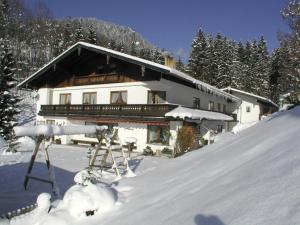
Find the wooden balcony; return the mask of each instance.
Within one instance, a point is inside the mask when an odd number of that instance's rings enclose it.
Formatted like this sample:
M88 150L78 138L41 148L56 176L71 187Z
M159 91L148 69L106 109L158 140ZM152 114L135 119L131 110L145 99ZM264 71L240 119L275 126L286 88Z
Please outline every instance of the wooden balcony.
M81 105L42 105L38 115L45 116L62 116L66 117L71 116L106 116L139 117L164 117L165 113L170 111L177 107L177 105L165 104L139 104L119 105L105 104L85 105L79 104Z

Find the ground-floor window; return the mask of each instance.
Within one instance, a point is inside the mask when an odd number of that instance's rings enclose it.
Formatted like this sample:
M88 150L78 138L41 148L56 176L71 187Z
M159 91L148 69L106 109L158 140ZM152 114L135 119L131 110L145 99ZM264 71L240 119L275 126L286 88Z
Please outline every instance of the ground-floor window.
M148 125L147 129L148 133L147 138L147 142L150 144L158 144L169 145L170 131L169 126L167 125Z
M220 133L223 131L223 125L217 125L217 132Z

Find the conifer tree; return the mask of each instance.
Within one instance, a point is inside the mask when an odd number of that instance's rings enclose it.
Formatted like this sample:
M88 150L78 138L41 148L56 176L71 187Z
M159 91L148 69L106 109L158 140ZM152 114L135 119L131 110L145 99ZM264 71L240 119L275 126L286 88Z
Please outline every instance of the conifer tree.
M150 52L152 53L151 56L152 60L151 61L164 65L164 56L160 50L159 49L155 49Z
M71 21L69 18L66 23L66 24L63 25L63 41L62 46L63 50L65 50L75 43L75 38L73 33L73 29L71 25Z
M285 83L283 79L285 78L284 73L284 67L285 69L284 63L285 53L283 48L277 48L273 53L271 59L270 78L269 83L270 91L269 98L275 102L279 102L279 95L281 91L281 81L284 85Z
M195 38L193 39L192 44L192 48L188 62L188 64L187 69L189 74L195 78L204 81L209 81L207 72L206 74L207 58L207 42L206 37L204 33L200 28Z
M97 38L95 30L93 26L89 26L88 41L88 42L92 44L96 44L97 42Z
M281 43L282 53L285 52L284 67L284 72L280 80L280 88L283 93L294 91L300 91L300 0L290 0L287 5L282 12L282 16L289 26L291 30L290 34L286 34L283 39L282 37Z
M9 14L8 16L9 6L7 0L4 0L0 1L0 40L2 37L2 39L6 38L8 34L9 20Z
M10 146L10 150L15 151L16 144L16 140L12 134L13 128L17 123L16 121L16 117L19 112L17 105L19 101L19 97L17 96L16 89L16 81L14 77L15 75L14 62L13 58L12 53L6 43L5 44L1 43L0 50L0 135L8 142Z
M266 42L263 36L262 36L259 41L257 45L257 59L255 67L256 76L258 89L256 93L254 94L257 94L261 96L268 97L269 95L269 86L270 66L270 61L269 54L267 48Z
M84 35L83 31L82 24L80 21L79 24L77 28L76 27L75 36L75 42L81 42L85 41Z
M185 73L186 71L186 67L182 60L180 56L179 56L177 61L176 62L176 69L180 71Z

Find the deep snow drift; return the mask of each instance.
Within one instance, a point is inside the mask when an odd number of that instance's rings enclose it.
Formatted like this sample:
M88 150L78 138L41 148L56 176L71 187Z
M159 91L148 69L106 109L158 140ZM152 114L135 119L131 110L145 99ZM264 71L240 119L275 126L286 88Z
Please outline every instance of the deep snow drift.
M74 216L66 221L62 220L53 220L55 214L44 215L41 219L46 224L81 224L132 225L136 224L151 225L165 224L176 225L188 224L207 225L263 225L270 224L274 225L299 224L300 218L300 129L300 106L284 113L279 113L235 135L226 135L226 138L214 144L172 160L162 161L159 165L144 173L137 173L137 178L123 179L111 185L115 193L117 202L110 213L101 214L101 211L93 216L78 219ZM63 218L62 211L56 210L56 214ZM45 219L51 215L52 222Z

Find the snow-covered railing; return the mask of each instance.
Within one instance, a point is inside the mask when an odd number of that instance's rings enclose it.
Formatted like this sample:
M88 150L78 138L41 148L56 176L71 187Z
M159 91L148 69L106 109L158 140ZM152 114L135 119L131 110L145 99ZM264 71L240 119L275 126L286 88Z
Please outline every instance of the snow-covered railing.
M37 204L31 204L33 205L29 205L16 210L11 211L4 214L0 216L3 219L9 219L9 220L13 218L18 216L23 215L32 211L37 207Z
M77 125L79 126L66 126L46 125L39 125L37 126L18 126L14 127L14 131L16 136L39 136L41 135L46 136L61 135L65 135L86 134L94 134L98 132L99 131L108 130L107 126L97 126L93 125L83 126Z

